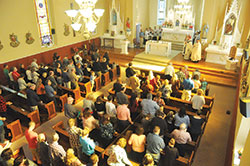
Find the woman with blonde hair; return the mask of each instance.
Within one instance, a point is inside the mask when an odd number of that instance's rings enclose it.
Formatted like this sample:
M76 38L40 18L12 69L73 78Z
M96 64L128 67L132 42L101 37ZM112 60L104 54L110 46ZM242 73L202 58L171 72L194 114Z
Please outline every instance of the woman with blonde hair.
M116 145L112 145L110 149L109 150L109 157L107 161L107 162L109 166L116 165L123 166L127 165L132 166L132 164L127 157L127 154L124 148L125 148L127 141L125 138L121 138L117 141Z
M164 101L161 97L162 97L162 91L161 93L160 91L156 93L156 95L153 100L159 105L159 107L165 106L165 102Z
M154 159L153 158L150 154L146 154L143 159L142 164L142 166L154 166Z
M85 127L83 131L82 129L82 131L79 141L81 145L82 149L82 153L88 156L91 156L95 151L95 146L96 146L93 140L88 137L89 135L90 130L89 129L88 127Z
M202 110L203 106L205 103L205 99L203 95L203 91L202 89L198 89L197 91L197 95L194 95L192 99L191 99L193 111L196 112L199 110Z
M87 96L83 101L83 110L85 110L85 108L89 108L91 111L92 113L95 108L94 101L94 95L91 93L88 95Z
M69 148L66 153L66 159L65 157L66 165L67 166L84 166L84 164L82 164L80 160L74 155L74 150L71 148Z

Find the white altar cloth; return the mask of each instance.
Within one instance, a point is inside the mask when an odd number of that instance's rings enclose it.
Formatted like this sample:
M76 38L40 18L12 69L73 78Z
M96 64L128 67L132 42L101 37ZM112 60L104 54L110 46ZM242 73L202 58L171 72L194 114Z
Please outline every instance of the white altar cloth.
M186 37L186 35L190 35L193 36L193 30L175 29L177 28L173 29L169 28L163 28L162 40L164 40L174 42L179 42L184 43L184 41Z
M230 51L230 49L224 49L221 47L217 45L215 45L209 44L209 46L204 50L207 52L206 61L207 62L219 64L226 65L227 61ZM238 61L239 63L241 58L241 57L243 54L243 49L238 48L237 51L236 61L237 59Z
M164 56L168 56L171 52L171 42L155 41L149 40L151 41L148 41L146 42L145 53L148 54L160 55Z

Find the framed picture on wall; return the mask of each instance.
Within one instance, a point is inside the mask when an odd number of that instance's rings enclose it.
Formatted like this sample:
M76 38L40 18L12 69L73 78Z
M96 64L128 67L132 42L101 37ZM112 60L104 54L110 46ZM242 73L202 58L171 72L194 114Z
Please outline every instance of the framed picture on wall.
M115 31L111 31L111 36L115 37L113 36L115 36Z

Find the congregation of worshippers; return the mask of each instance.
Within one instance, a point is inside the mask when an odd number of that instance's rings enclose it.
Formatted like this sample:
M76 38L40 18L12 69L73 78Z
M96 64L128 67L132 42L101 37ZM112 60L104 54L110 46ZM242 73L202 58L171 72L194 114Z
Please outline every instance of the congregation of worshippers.
M8 146L15 135L6 126L11 120L11 114L16 107L24 108L30 112L37 111L43 123L49 120L49 108L45 105L52 103L55 112L64 111L63 115L67 118L67 124L54 126L54 134L49 136L44 133L47 131L34 131L38 124L37 120L25 120L26 129L24 133L32 158L28 158L22 153L15 155L11 148L5 148L1 154L1 164L6 165L26 165L61 166L86 165L90 166L103 165L130 165L134 163L145 166L162 165L174 166L177 162L187 162L194 144L199 141L202 134L209 110L202 107L207 104L205 98L209 91L208 83L198 69L192 72L188 71L188 66L182 67L176 72L171 62L166 67L163 75L155 74L151 71L140 73L133 68L133 64L129 62L124 74L119 65L114 63L110 64L109 53L105 52L100 53L93 43L89 49L85 46L72 57L66 57L61 60L60 55L54 53L52 64L45 65L34 59L29 66L20 65L10 67L6 63L3 70L8 86L1 85L0 94L0 141L3 146ZM106 85L104 81L115 82L111 89L107 89L109 95L94 95L102 86ZM79 90L83 104L77 107L75 105L79 100L73 90ZM60 96L67 94L65 100L60 100ZM122 80L122 74L127 76ZM105 72L109 80L104 77ZM89 86L80 86L89 83ZM50 142L46 137L51 137ZM22 97L23 103L19 101Z

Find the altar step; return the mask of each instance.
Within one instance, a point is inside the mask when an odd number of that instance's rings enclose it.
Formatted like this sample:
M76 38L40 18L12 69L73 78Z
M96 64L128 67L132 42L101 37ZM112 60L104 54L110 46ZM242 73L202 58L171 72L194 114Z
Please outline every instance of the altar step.
M183 50L183 47L184 45L180 43L172 43L171 48L172 50L181 51Z
M184 62L180 63L176 62L173 62L173 65L177 72L181 66L182 67L186 65L188 65L188 70L192 73L195 69L199 69L202 74L207 80L209 83L226 86L232 87L236 87L237 84L238 74L237 72L223 69L218 69L210 67L199 65L194 64L196 63L187 64ZM136 56L133 60L134 67L135 66L140 66L139 68L149 69L158 72L164 72L164 69L169 61L171 60L164 56L152 55L145 54L144 56Z

